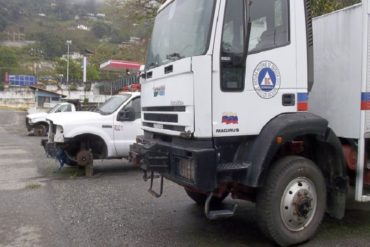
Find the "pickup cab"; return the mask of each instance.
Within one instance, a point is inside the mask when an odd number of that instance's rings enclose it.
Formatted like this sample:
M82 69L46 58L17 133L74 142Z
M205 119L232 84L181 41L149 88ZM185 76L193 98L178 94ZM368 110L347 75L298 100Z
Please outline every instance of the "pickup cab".
M111 97L94 112L73 112L53 114L47 117L49 124L49 132L48 139L42 141L42 144L49 155L58 159L61 165L67 164L72 166L77 165L85 167L92 167L93 159L118 159L127 157L129 152L129 146L135 142L137 135L142 135L141 122L141 108L140 93L136 92L128 92L117 95Z
M50 114L65 112L72 112L76 111L76 109L75 105L67 102L63 102L56 105L47 112L41 112L29 114L26 117L26 126L27 130L37 136L45 136L47 133L49 126L48 128L48 123L46 119Z

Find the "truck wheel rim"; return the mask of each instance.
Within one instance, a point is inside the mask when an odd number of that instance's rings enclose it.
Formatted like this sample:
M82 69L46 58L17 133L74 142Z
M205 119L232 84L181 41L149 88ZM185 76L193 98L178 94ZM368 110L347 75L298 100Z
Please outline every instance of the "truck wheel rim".
M86 166L90 164L92 160L91 153L90 151L86 150L81 150L77 155L76 159L78 164L78 165L82 166Z
M317 205L317 196L315 184L309 179L304 177L300 177L293 180L289 183L285 190L281 200L280 210L281 218L285 226L291 231L300 231L306 228L311 222L314 217L316 211Z

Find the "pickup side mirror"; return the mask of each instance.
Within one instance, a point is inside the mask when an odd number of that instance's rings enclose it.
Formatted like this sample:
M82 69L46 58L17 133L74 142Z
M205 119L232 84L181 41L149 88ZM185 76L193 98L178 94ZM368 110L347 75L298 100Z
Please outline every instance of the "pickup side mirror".
M117 117L117 121L134 121L136 119L135 116L135 112L133 108L131 107L125 109L124 110L119 112Z

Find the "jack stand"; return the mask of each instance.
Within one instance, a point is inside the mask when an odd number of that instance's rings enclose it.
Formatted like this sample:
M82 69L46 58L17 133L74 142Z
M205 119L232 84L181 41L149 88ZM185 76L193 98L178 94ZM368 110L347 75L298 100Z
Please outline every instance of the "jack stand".
M206 216L209 220L213 220L225 218L229 218L233 216L234 216L238 206L237 204L233 205L232 209L212 210L214 211L210 210L210 208L211 200L213 196L213 193L210 193L207 198L205 205L204 211Z
M160 182L160 192L158 193L153 190L153 181L155 177L154 174L154 173L152 170L150 177L149 176L150 180L150 186L149 190L148 190L150 194L151 194L155 197L157 198L161 197L161 196L163 193L163 176L160 176L161 181Z
M91 162L85 166L85 176L88 177L93 177L93 162Z

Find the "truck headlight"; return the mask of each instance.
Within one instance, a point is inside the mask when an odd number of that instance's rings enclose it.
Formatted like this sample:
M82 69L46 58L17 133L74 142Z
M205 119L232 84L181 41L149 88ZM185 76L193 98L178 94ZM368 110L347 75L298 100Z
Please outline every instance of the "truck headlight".
M185 159L177 158L177 173L178 175L191 181L191 182L195 182L195 170L196 166L195 165L195 161L191 159Z

